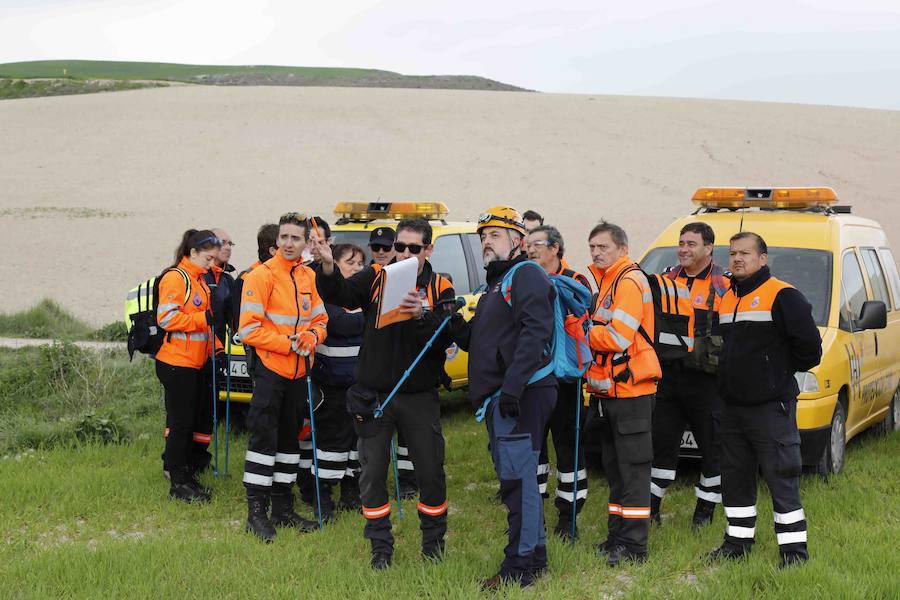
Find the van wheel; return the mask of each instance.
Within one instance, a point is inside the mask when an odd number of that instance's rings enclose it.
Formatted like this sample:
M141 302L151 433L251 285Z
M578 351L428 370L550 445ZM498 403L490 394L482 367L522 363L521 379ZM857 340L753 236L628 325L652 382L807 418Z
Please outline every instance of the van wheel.
M827 477L832 474L837 474L841 472L844 465L846 445L846 415L845 408L839 400L836 404L831 424L829 443L828 443L818 464L816 469L818 474L823 477Z
M900 431L900 387L898 387L893 396L885 419L877 426L879 432L887 435L895 431Z

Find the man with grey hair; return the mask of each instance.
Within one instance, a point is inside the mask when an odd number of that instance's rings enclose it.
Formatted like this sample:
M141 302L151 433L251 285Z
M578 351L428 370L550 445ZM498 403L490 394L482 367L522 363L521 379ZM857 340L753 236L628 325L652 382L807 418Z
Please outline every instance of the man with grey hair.
M600 554L605 555L609 566L614 567L626 561L645 561L647 556L647 542L650 520L650 480L653 451L651 433L651 416L661 368L648 332L655 331L653 301L647 277L629 257L627 236L621 227L602 220L591 232L588 239L593 262L589 267L599 289L591 308L593 326L588 337L594 360L587 373L588 388L591 394L590 409L598 418L604 469L609 483L608 538L596 546Z
M576 383L559 382L557 401L544 433L538 466L538 485L543 498L549 497L546 490L550 470L548 450L548 436L552 431L557 463L557 485L554 502L559 514L558 522L553 532L568 541L577 535L577 529L573 529L573 512L580 512L587 497L587 474L582 447L577 448L579 471L575 473L576 429L576 410L583 410L581 386ZM540 225L529 232L526 241L526 249L529 258L541 265L549 275L574 278L590 292L590 283L585 276L563 266L562 261L565 251L564 240L558 229L549 225ZM585 421L583 413L579 423Z

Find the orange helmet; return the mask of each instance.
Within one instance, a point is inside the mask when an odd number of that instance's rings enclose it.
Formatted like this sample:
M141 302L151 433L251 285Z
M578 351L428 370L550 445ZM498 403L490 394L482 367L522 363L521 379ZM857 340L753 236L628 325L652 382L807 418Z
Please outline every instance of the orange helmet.
M515 231L524 236L526 232L523 220L519 212L513 207L506 205L499 205L491 208L485 213L481 214L478 220L477 231L480 233L482 229L489 227L497 227L509 229Z

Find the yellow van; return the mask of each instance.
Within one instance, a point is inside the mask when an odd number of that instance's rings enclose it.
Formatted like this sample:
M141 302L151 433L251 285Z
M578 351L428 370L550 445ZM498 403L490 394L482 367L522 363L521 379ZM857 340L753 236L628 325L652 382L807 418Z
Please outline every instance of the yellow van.
M674 221L651 245L640 262L647 272L659 272L676 263L680 228L689 223L700 221L710 224L716 235L714 262L728 268L728 239L740 230L758 233L768 242L768 264L773 275L796 286L809 301L824 344L821 364L809 372L795 374L800 388L797 417L801 435L804 465L815 466L822 475L840 472L845 460L845 442L875 424L888 431L897 430L900 416L900 276L884 230L876 221L852 215L849 206L838 206L836 193L831 188L699 188L692 198L698 209L692 214ZM687 451L691 446L690 432L686 432L682 447Z
M451 222L446 220L449 211L443 202L340 202L335 208L336 223L331 227L334 244L351 243L365 249L367 262L371 259L368 242L371 231L380 227L395 227L401 220L409 218L424 218L432 224L434 250L430 260L434 271L450 278L457 296L465 296L466 304L460 312L469 320L474 313L478 289L485 285L485 279L480 240L474 222ZM238 402L249 403L252 393L252 386L242 347L234 344L231 348L231 399ZM446 372L451 379L453 389L467 385L467 355L454 344L447 351ZM218 381L220 400L226 400L226 381Z

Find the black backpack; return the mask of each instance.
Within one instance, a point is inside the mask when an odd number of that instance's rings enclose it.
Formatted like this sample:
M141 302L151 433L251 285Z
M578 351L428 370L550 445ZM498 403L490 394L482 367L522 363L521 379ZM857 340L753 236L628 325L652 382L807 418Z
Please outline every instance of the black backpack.
M183 277L186 287L185 295L181 305L185 305L191 296L191 286L190 277L182 268L172 267L164 270L159 276L151 278L137 286L137 311L129 315L131 325L128 335L127 346L130 359L132 361L135 351L149 355L155 355L161 348L166 332L157 322L157 310L159 302L159 283L164 275L170 271L176 271Z

